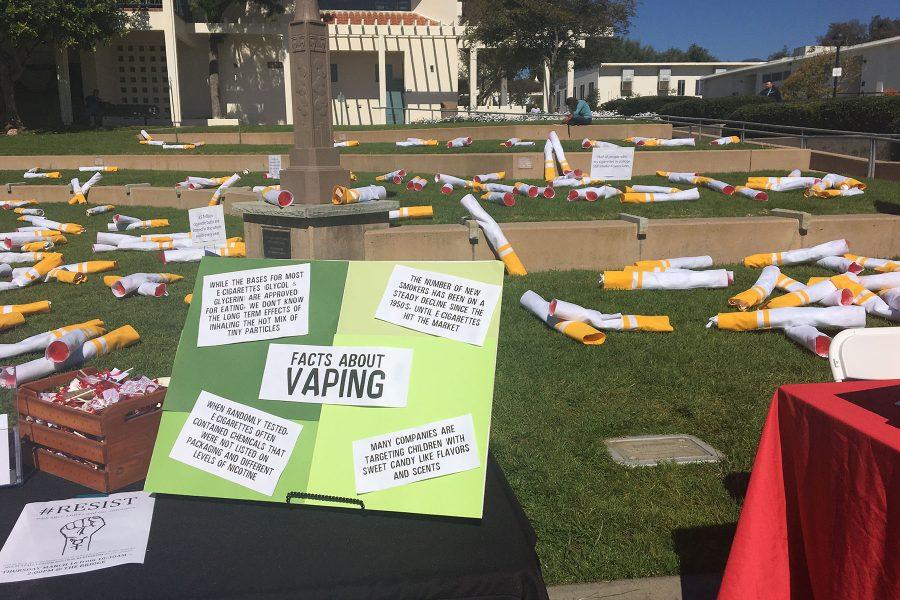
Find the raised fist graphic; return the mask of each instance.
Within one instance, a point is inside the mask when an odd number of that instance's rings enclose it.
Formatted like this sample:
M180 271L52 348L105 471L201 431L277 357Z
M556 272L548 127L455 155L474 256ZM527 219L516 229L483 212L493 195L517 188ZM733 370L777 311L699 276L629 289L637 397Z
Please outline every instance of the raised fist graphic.
M60 532L66 540L62 554L77 552L85 552L89 549L92 536L103 527L105 526L105 522L103 518L99 516L93 516L76 520L67 524L60 528Z

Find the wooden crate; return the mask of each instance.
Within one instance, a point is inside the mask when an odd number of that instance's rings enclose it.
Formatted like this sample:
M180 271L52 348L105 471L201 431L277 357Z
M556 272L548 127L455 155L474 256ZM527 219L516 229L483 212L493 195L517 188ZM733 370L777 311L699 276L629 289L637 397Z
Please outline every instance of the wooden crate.
M40 392L55 391L71 382L76 377L76 372L67 372L26 384L17 389L16 401L19 418L20 435L26 442L25 455L36 468L103 492L112 492L146 477L162 413L161 408L155 408L165 397L166 389L162 388L148 395L119 402L94 414L39 399ZM84 437L71 432L28 421L28 416L82 433ZM95 468L50 451L60 452L96 463L101 468ZM96 369L82 369L87 374L97 373Z

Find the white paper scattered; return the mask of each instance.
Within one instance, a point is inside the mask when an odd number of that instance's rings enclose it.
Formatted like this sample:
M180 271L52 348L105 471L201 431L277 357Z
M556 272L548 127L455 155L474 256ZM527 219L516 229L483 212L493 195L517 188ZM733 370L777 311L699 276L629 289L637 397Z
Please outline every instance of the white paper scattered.
M302 429L302 425L206 392L202 390L169 455L173 459L271 497L281 475L290 458Z
M268 157L268 169L267 174L269 179L280 179L280 171L282 167L282 160L281 155L277 154L273 155L269 154Z
M310 275L310 264L239 271L205 276L203 280L202 301L197 343L198 347L212 346L308 334Z
M379 319L410 329L437 336L482 346L495 308L501 293L500 286L480 282L454 276L397 265L395 266L375 315Z
M357 494L383 490L415 482L478 468L480 463L474 431L472 414L444 420L417 427L353 442L354 468Z
M594 147L592 151L592 157L590 175L591 179L600 179L605 181L630 180L632 176L635 148L631 147L612 148Z
M10 443L8 423L8 416L5 414L0 414L0 485L9 485L12 481L12 475L11 471L16 466L10 463Z
M199 247L220 246L225 244L227 238L224 217L224 210L222 204L191 209L188 211L192 246Z
M259 399L360 406L405 407L412 365L413 350L405 348L375 347L350 347L270 344L259 395Z
M147 493L139 491L119 493L97 498L83 498L26 504L0 554L0 583L18 581L91 571L123 564L144 562L154 505L154 499Z

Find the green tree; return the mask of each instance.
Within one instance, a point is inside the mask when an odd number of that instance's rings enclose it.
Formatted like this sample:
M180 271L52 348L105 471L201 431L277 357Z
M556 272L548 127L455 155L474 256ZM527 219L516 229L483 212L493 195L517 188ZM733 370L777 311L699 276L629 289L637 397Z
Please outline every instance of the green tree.
M577 53L576 66L581 67L586 67L607 62L715 62L719 60L709 50L696 44L692 44L687 50L673 48L663 51L659 51L649 45L643 45L638 41L624 38L612 37L588 39L584 48Z
M223 23L226 12L233 8L242 10L249 5L255 6L262 10L267 18L282 14L284 10L284 3L277 0L227 0L190 0L191 7L203 13L205 20L213 25ZM210 94L212 118L218 119L222 117L222 109L219 73L220 44L225 38L225 34L212 32L209 36L208 63L208 82Z
M51 46L64 51L74 47L91 51L95 50L96 46L124 33L131 23L131 17L122 10L119 0L0 0L0 83L5 127L22 127L22 123L15 97L15 83L21 76L28 58L40 46Z
M784 82L782 86L782 92L785 99L790 101L801 100L814 100L830 98L833 90L833 81L831 74L835 59L835 53L822 53L803 60L800 65ZM843 72L838 82L838 93L852 93L858 91L861 74L861 61L859 57L842 57L840 62Z
M838 45L845 46L858 44L868 40L868 34L865 26L857 19L853 19L845 22L834 22L829 25L828 29L824 35L819 37L818 40L821 45L830 46Z
M789 57L791 53L786 44L781 49L769 55L766 60L771 61Z
M887 17L883 17L880 15L874 15L870 21L868 28L868 40L871 41L893 37L900 36L900 19L894 19Z
M550 81L544 79L544 67L548 67L551 74L560 66L563 60L573 59L586 39L604 36L625 30L635 12L635 0L560 0L553 2L542 0L470 0L464 3L463 19L470 27L469 42L480 42L486 46L519 54L526 63L539 65L545 99L549 101Z

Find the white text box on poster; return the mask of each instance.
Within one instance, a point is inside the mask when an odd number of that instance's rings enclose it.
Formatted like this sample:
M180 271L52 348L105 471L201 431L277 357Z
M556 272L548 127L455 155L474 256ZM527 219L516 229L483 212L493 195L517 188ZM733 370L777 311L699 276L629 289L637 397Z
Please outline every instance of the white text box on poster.
M623 180L630 180L632 177L635 149L631 147L612 148L595 147L592 151L590 178L608 181Z
M216 205L191 209L188 211L192 246L197 247L221 246L226 243L227 237L224 218L223 205Z

